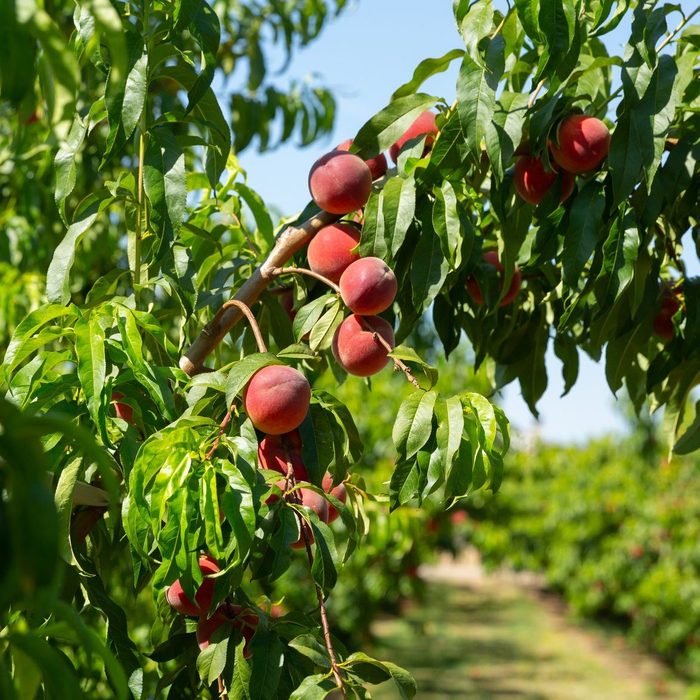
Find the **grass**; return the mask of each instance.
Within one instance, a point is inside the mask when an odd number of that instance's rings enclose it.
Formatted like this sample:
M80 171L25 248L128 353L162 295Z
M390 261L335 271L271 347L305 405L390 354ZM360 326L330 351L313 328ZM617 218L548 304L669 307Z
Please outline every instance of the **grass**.
M555 700L640 700L644 698L671 699L687 697L683 685L669 675L665 668L650 658L627 649L620 639L573 625L561 614L531 593L507 582L489 578L477 585L447 586L443 584L430 584L426 605L409 610L403 618L379 621L373 630L379 637L373 656L394 661L411 672L418 683L420 700L435 700L449 698ZM372 689L372 697L378 700L393 700L401 697L390 681Z

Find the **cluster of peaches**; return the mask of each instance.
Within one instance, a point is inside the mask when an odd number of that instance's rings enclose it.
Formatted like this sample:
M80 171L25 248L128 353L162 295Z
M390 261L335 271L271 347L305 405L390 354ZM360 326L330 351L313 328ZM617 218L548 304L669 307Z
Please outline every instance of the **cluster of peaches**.
M394 346L393 329L387 321L378 316L392 304L397 292L397 280L392 270L380 259L373 257L362 258L355 252L361 233L352 223L342 222L324 228L311 240L307 255L311 269L338 286L342 300L352 313L340 324L333 339L332 350L337 361L348 373L358 376L368 376L379 371L387 364L389 348ZM279 472L284 477L274 484L285 497L311 509L323 523L331 523L340 515L336 507L313 489L296 486L297 482L309 482L309 476L302 457L302 438L298 429L308 413L311 397L310 383L299 370L285 365L269 365L256 372L246 386L243 396L245 411L256 429L263 434L258 446L258 461L261 468ZM373 181L383 176L388 168L384 154L366 161L348 152L352 142L348 140L318 160L311 168L309 186L315 204L333 214L346 215L361 209L369 197ZM245 640L244 655L249 656L249 643L258 624L258 615L252 610L228 603L221 604L212 615L208 616L214 589L213 575L220 571L218 564L208 555L201 555L198 563L204 579L197 590L194 601L187 597L178 579L166 591L167 602L180 614L198 617L197 640L201 649L208 647L214 631L224 625L239 630ZM436 133L434 114L426 111L390 150L394 160L404 143L429 131ZM336 486L328 472L322 482L323 490L342 503L346 502L346 489L342 483ZM310 529L306 528L292 548L303 548L314 541ZM128 406L116 402L117 412L123 415ZM275 492L266 499L269 505L280 497ZM115 393L114 399L123 398Z

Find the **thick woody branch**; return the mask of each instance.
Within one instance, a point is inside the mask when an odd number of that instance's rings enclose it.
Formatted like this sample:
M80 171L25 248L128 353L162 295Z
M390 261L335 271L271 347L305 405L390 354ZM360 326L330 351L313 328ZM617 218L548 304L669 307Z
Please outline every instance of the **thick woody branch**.
M285 265L294 254L306 245L320 229L339 220L340 216L323 211L309 219L298 227L289 227L280 234L273 249L263 264L259 266L232 298L251 307L274 278L272 271ZM207 325L180 360L179 367L191 377L200 372L205 359L242 317L241 309L231 305L218 315Z

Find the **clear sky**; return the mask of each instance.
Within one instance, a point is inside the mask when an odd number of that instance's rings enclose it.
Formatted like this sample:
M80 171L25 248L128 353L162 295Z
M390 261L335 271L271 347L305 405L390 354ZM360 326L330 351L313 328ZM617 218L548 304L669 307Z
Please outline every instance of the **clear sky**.
M451 0L360 0L326 28L318 40L298 52L287 73L279 78L281 86L291 77L301 79L313 73L334 90L338 103L335 131L330 138L303 149L293 144L259 156L252 147L241 154L241 164L248 171L249 183L269 203L287 216L301 209L309 199L306 177L312 163L336 144L353 136L368 118L387 104L393 91L411 77L414 68L423 58L440 56L453 48L463 46L453 19ZM550 351L548 362L549 387L539 404L540 420L535 422L521 397L517 384L509 385L501 402L514 427L528 431L535 430L548 440L577 441L605 433L623 431L625 425L605 380L603 366L594 363L581 353L581 368L577 384L565 398L559 398L563 388L560 364ZM450 71L432 78L421 90L451 101L455 93L457 60ZM621 55L625 41L625 28L621 27L606 39L609 49ZM692 254L691 272L698 274L697 259ZM680 19L675 13L668 20L672 28ZM680 4L690 8L689 0Z

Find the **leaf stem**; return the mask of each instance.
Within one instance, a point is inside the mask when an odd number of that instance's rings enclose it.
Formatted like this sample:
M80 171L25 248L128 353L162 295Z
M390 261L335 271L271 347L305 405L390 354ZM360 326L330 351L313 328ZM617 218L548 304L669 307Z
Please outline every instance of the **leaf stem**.
M340 287L335 283L329 279L309 269L292 266L281 267L270 269L270 275L274 277L289 274L298 274L308 276L321 281L332 289L338 294L340 294Z
M544 77L537 85L528 100L528 109L532 108L533 105L538 95L545 83L546 79Z
M217 448L220 442L222 436L227 426L231 419L232 415L233 407L233 403L229 408L222 421L220 424L218 433L210 450L205 455L206 460L210 460Z
M137 180L137 211L134 250L134 264L133 277L134 293L137 297L137 288L141 283L141 243L143 235L144 203L144 170L146 143L145 121L142 117L139 129L139 154Z
M211 323L213 325L218 324L222 315L231 307L237 307L246 318L254 335L259 352L263 353L268 351L266 344L264 340L258 324L249 306L240 300L233 299L224 303L215 316ZM207 331L205 326L204 332Z

